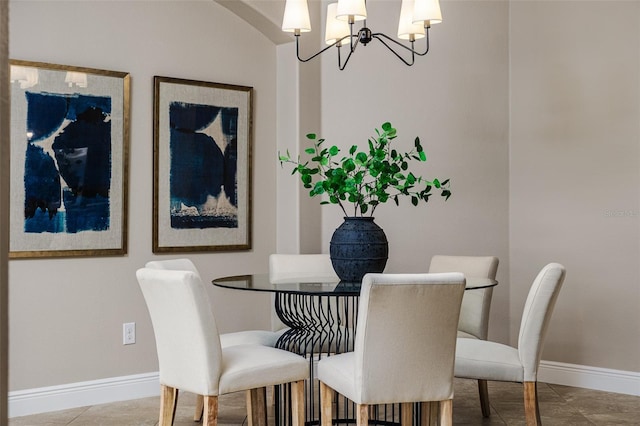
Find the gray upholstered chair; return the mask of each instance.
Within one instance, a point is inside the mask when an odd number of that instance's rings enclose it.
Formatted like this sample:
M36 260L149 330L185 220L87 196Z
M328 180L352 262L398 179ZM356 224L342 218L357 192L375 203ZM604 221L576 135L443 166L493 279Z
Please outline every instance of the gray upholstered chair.
M486 340L488 336L488 328L493 288L489 288L466 291L463 298L458 329L458 337L472 338ZM491 256L458 256L434 255L430 263L429 272L461 272L467 277L495 279L499 261L497 257ZM488 417L490 413L487 382L483 380L478 380L478 388L483 416Z
M160 415L159 426L173 425L179 389L204 396L204 425L213 426L217 425L218 395L240 391L247 391L248 416L252 425L266 425L266 386L291 383L292 395L293 425L300 426L304 425L304 381L308 376L308 363L304 358L289 352L261 345L236 345L222 348L214 317L201 279L194 271L179 271L144 268L138 270L136 275L150 314L156 341L161 389Z
M539 273L532 284L525 303L519 334L517 348L494 342L472 339L459 338L457 344L455 371L456 377L484 380L516 382L524 384L524 398L526 421L527 425L541 425L537 394L537 373L544 341L548 328L552 312L565 276L565 267L556 263L549 263Z
M453 374L457 328L461 302L465 287L465 279L462 273L445 273L440 274L366 274L362 284L354 351L321 359L318 364L318 377L320 381L322 426L330 426L332 422L332 402L335 391L357 404L356 415L358 425L367 425L370 405L400 403L402 415L401 424L412 425L413 403L422 402L423 419L429 418L430 401L439 401L441 425L452 425Z

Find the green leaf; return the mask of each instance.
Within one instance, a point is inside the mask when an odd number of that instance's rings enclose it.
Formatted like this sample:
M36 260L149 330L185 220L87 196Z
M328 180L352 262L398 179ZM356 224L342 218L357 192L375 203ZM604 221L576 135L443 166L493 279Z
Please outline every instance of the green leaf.
M349 151L349 154L352 155L356 152L358 148L357 145L352 145Z
M441 185L438 179L437 178L433 180L433 184L436 188L440 188L441 186Z
M342 165L343 169L347 172L350 172L356 169L356 165L354 161L351 159L349 158L343 162Z
M359 152L356 156L355 158L357 163L360 165L362 165L366 164L368 157L364 152Z
M366 204L360 204L360 209L362 214L364 215L368 210L368 205Z
M417 197L413 196L412 195L411 200L412 204L417 207L419 200Z
M333 156L337 155L339 152L339 150L337 146L332 146L329 150L329 154Z
M312 155L315 154L315 148L306 148L305 151L305 153Z
M427 160L427 159L426 155L424 151L420 151L419 154L419 160L423 162Z
M315 140L316 138L316 134L314 133L310 133L306 135L307 139L311 140Z

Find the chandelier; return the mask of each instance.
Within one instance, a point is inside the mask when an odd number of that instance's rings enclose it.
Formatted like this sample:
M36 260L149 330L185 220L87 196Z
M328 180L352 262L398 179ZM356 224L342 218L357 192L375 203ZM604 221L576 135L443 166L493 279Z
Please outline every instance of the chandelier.
M282 31L294 33L296 43L296 54L299 62L307 62L323 53L332 47L337 46L338 68L343 71L359 44L366 45L374 39L380 42L399 59L408 66L414 65L416 55L423 56L429 52L429 31L431 24L442 23L442 16L438 0L402 0L397 37L401 40L408 40L409 46L381 32L376 33L367 27L367 19L366 0L342 0L328 5L325 32L326 47L307 58L300 58L300 33L311 31L310 21L307 0L286 0L282 27ZM425 38L425 45L423 49L418 50L414 47L416 40ZM354 24L363 20L363 27L354 32ZM346 58L342 60L341 47L345 47L348 51Z

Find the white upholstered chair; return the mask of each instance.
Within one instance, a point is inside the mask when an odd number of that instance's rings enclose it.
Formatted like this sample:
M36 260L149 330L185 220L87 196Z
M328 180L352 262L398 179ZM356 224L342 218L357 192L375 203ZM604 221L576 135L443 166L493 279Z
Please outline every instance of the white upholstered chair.
M245 330L243 331L219 334L222 348L236 345L249 344L256 344L265 346L274 347L280 334L267 330ZM164 270L185 271L195 272L201 280L201 277L195 265L190 259L184 258L171 259L146 262L145 268ZM196 401L196 406L193 420L198 421L202 418L204 407L204 400L202 395L198 395Z
M224 347L241 344L258 344L266 346L274 347L279 336L278 334L268 330L248 330L244 331L234 332L220 334L221 345ZM177 270L190 271L196 273L201 278L199 272L194 264L190 259L184 258L177 258L158 261L150 261L146 263L145 267L154 269L171 270Z
M528 426L541 424L537 393L537 373L544 341L553 309L565 276L565 268L557 263L550 263L539 272L530 289L525 304L520 327L517 348L494 342L472 339L458 338L455 368L455 377L486 380L516 382L524 384L524 399L526 422Z
M332 402L335 391L357 404L356 415L358 425L367 425L370 405L394 403L401 403L402 425L412 425L413 403L422 402L423 419L429 417L430 401L439 401L441 425L452 425L453 374L457 327L461 302L465 286L465 279L462 273L446 273L441 274L366 274L362 282L354 351L321 359L318 364L318 377L320 381L322 426L330 426L332 422Z
M269 258L269 270L270 280L275 283L281 282L284 283L295 281L296 282L324 282L340 281L333 268L329 254L271 254ZM272 312L272 329L281 336L288 328L278 317L274 309ZM336 351L335 342L329 345L330 339L323 339L323 347L316 346L312 348L306 348L315 351L332 352ZM352 340L352 334L350 329L341 326L340 335L345 337L347 342L342 341L339 346L345 345L350 348ZM335 312L341 307L334 303L336 302L335 298L329 297L323 302L328 305L331 304L330 309ZM311 312L316 312L318 309L311 309ZM314 303L324 303L316 301ZM333 327L338 327L335 323ZM339 332L334 330L336 334Z
M246 390L248 400L248 416L252 425L266 425L266 386L291 383L292 395L293 425L300 426L304 425L304 381L308 376L308 363L304 358L289 352L261 345L236 345L222 348L214 317L201 279L194 271L179 271L144 268L138 270L136 275L150 314L156 341L161 389L161 397L159 426L168 426L173 424L179 389L204 396L204 426L213 426L217 425L218 395Z
M488 328L493 288L489 288L466 291L463 298L458 329L458 337L472 338L486 340L488 336ZM495 279L499 261L497 257L491 256L460 256L434 255L431 260L428 272L462 272L466 277ZM478 388L483 416L488 417L490 413L487 382L483 380L478 380Z

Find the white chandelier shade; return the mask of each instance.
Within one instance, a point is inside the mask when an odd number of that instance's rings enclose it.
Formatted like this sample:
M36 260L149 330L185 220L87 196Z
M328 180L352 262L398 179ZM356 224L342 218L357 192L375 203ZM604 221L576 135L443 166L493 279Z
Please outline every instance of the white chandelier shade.
M310 19L307 1L305 0L286 0L285 9L283 20L282 29L285 32L293 32L297 34L311 31Z
M328 5L327 12L325 32L325 41L327 45L333 45L339 41L348 42L350 38L344 38L346 37L350 37L350 27L348 22L337 18L337 9L338 3L332 3Z

